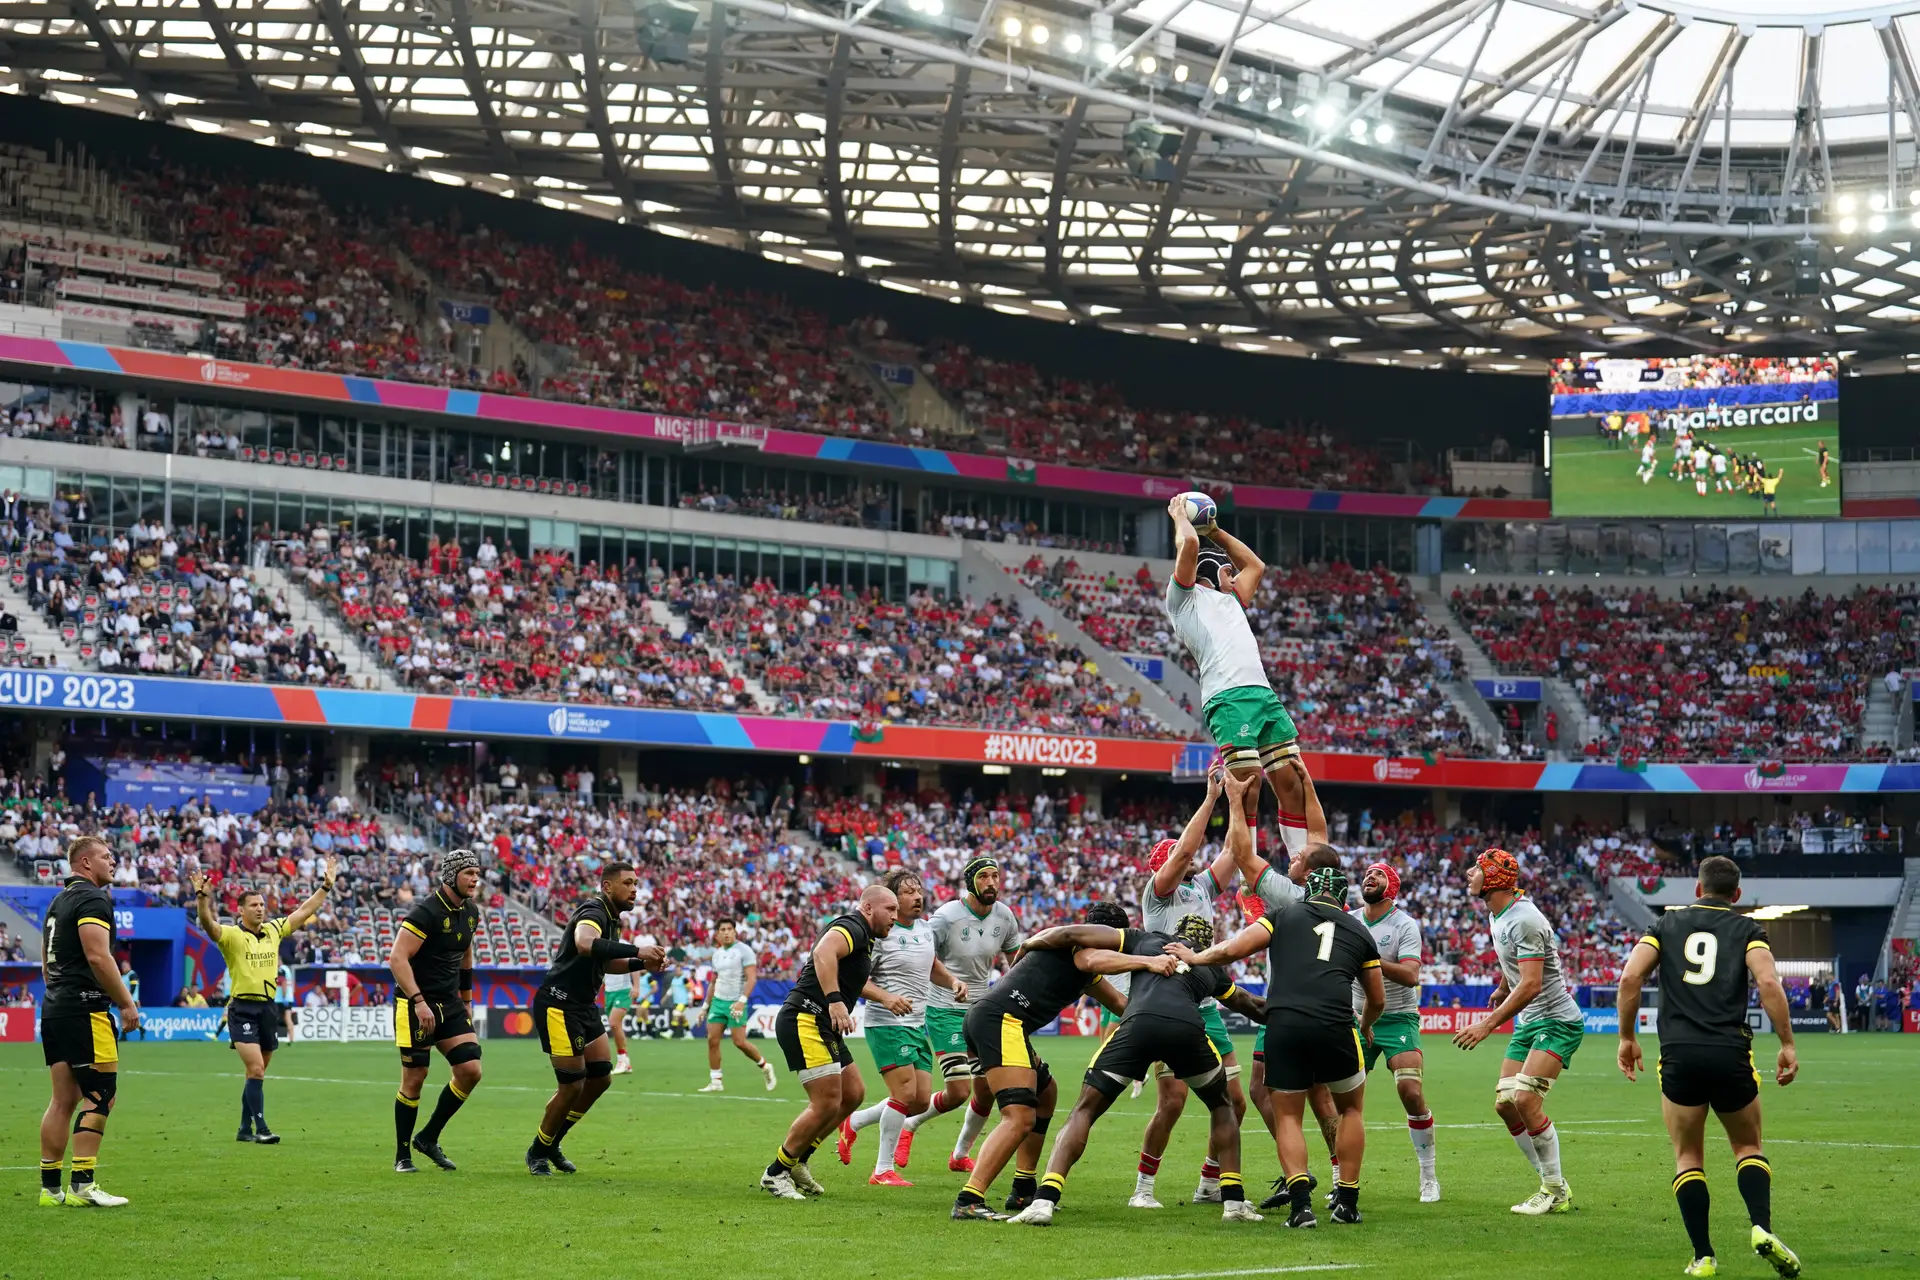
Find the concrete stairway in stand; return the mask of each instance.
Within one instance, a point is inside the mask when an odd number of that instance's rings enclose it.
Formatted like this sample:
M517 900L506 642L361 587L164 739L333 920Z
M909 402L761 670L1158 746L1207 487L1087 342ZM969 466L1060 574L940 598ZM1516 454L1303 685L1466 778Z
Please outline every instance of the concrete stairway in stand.
M344 664L356 688L393 693L404 692L402 686L352 634L345 629L327 606L310 595L294 576L274 565L254 565L249 573L268 595L285 601L297 632L303 633L310 629Z

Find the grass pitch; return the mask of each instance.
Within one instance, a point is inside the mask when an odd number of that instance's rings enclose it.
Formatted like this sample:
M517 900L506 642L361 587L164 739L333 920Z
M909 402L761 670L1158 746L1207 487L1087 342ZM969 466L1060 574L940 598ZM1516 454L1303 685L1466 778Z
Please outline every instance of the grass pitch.
M969 1280L1173 1280L1349 1271L1359 1280L1677 1276L1691 1255L1669 1189L1673 1168L1652 1078L1629 1085L1612 1066L1613 1039L1594 1035L1550 1098L1578 1211L1537 1220L1508 1213L1535 1183L1490 1107L1500 1040L1467 1055L1428 1035L1427 1073L1445 1200L1419 1205L1413 1156L1385 1072L1372 1077L1362 1226L1289 1233L1277 1218L1228 1228L1214 1208L1187 1205L1205 1131L1197 1111L1181 1120L1160 1177L1161 1212L1126 1210L1147 1100L1122 1100L1098 1127L1051 1230L949 1221L947 1211L960 1179L944 1169L956 1122L943 1117L922 1129L904 1191L866 1187L875 1131L864 1133L847 1170L827 1145L813 1161L829 1192L814 1203L774 1202L754 1185L802 1096L786 1073L770 1096L730 1051L727 1094L703 1097L704 1045L685 1041L639 1045L634 1076L623 1076L566 1145L581 1174L534 1181L520 1163L552 1077L534 1042L490 1041L484 1081L444 1139L460 1172L390 1173L395 1054L382 1046L291 1045L275 1057L267 1113L285 1142L270 1149L235 1143L240 1077L225 1045L137 1043L124 1046L119 1103L102 1156L101 1185L133 1202L115 1211L36 1208L36 1127L48 1093L38 1045L0 1045L0 1095L11 1193L0 1237L0 1277L528 1276L771 1277L786 1280L946 1277ZM1764 1091L1777 1231L1802 1255L1807 1277L1920 1275L1920 1248L1911 1229L1912 1172L1920 1166L1920 1116L1909 1099L1920 1070L1920 1035L1805 1036L1800 1081ZM1708 1165L1722 1277L1773 1276L1746 1248L1746 1223L1724 1142L1713 1137ZM1274 1151L1251 1113L1245 1138L1250 1191L1275 1174ZM1092 1041L1045 1039L1041 1046L1073 1088ZM436 1060L428 1107L446 1074Z
M1765 518L1762 498L1740 492L1696 494L1692 481L1670 480L1666 474L1672 460L1672 435L1659 436L1656 473L1645 485L1638 477L1639 449L1610 448L1594 434L1554 439L1551 502L1554 517L1646 518L1750 521ZM1777 518L1834 519L1840 515L1840 475L1838 422L1762 427L1731 428L1703 434L1708 443L1744 454L1757 453L1765 460L1769 474L1784 468L1785 474L1777 494ZM1819 488L1816 448L1823 439L1830 449L1830 488Z

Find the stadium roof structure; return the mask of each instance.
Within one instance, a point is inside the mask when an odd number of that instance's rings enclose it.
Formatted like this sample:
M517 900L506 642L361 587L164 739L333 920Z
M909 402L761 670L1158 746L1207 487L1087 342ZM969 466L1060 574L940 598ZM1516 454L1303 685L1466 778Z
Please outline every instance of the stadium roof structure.
M1919 3L1753 0L1743 5L1634 0L849 0L842 4L660 0L0 0L0 89L118 110L651 225L937 297L1254 350L1510 370L1573 351L1849 350L1860 367L1904 367L1920 305Z

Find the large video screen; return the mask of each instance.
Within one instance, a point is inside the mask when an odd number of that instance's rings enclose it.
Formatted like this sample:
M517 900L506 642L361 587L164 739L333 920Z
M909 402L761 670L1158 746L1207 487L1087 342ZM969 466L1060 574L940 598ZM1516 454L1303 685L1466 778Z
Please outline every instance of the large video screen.
M1552 514L1559 517L1727 519L1834 518L1841 512L1838 362L1831 356L1772 357L1720 355L1633 359L1592 354L1555 361L1551 373L1550 465Z

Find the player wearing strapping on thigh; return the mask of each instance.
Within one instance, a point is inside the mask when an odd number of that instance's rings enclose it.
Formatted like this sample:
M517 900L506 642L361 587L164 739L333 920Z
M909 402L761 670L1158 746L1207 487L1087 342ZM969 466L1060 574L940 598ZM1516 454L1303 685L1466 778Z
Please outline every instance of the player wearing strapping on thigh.
M1144 929L1171 937L1182 918L1193 915L1213 925L1216 900L1228 894L1238 872L1234 852L1224 847L1210 866L1188 879L1193 858L1204 847L1208 827L1225 782L1224 760L1218 759L1208 773L1206 795L1177 840L1161 840L1152 847L1147 863L1149 877L1140 894ZM1135 1189L1129 1207L1158 1209L1154 1182L1162 1157L1189 1092L1181 1076L1164 1069L1158 1073L1156 1108L1143 1133ZM1235 1134L1248 1106L1238 1080L1240 1069L1233 1044L1213 998L1203 996L1199 1011L1211 1042L1223 1064L1225 1086L1236 1113ZM1209 1149L1192 1202L1220 1203L1219 1152ZM1237 795L1257 787L1258 774L1249 773L1236 780Z
M1456 1033L1454 1041L1463 1050L1472 1050L1510 1017L1514 1025L1501 1066L1494 1108L1540 1180L1539 1190L1511 1211L1532 1217L1571 1209L1571 1191L1563 1174L1558 1133L1544 1109L1544 1096L1571 1061L1584 1039L1584 1017L1566 984L1555 931L1542 912L1520 893L1518 860L1506 850L1487 849L1468 872L1469 893L1485 901L1491 913L1491 933L1501 978L1490 998L1493 1008L1486 1017Z
M1003 1217L989 1209L984 1199L998 1173L1017 1152L1025 1168L1037 1170L1041 1148L1058 1092L1048 1066L1035 1051L1030 1036L1050 1024L1084 992L1119 1013L1127 1003L1103 979L1101 975L1149 970L1169 975L1175 969L1174 957L1125 955L1118 950L1128 923L1125 909L1115 902L1098 902L1087 908L1085 923L1044 930L1028 939L1019 962L983 997L974 1000L966 1021L966 1041L984 1074L1002 1118L983 1145L968 1182L956 1199L951 1216L958 1220L999 1220Z
M1271 687L1246 611L1255 599L1266 567L1250 548L1214 525L1204 535L1215 545L1202 555L1200 533L1189 518L1184 495L1173 498L1167 507L1175 525L1175 565L1163 601L1172 628L1198 666L1203 700L1202 715L1217 746L1226 752L1226 767L1235 774L1263 773L1278 799L1281 836L1289 853L1327 837L1325 816L1303 762L1295 724Z
M1419 924L1397 904L1400 885L1398 872L1382 861L1367 866L1361 884L1362 905L1351 912L1371 933L1380 954L1386 1004L1367 1047L1365 1066L1369 1074L1384 1056L1406 1115L1419 1169L1419 1199L1428 1204L1442 1198L1435 1167L1434 1121L1424 1096L1419 1014L1422 935ZM1360 983L1352 991L1356 1017L1364 1009L1366 991Z
M1739 868L1730 858L1714 856L1700 862L1694 903L1664 913L1629 955L1619 983L1619 1067L1631 1082L1645 1066L1637 1028L1643 982L1657 970L1660 995L1658 1076L1664 1120L1675 1152L1674 1194L1695 1255L1683 1274L1696 1277L1718 1275L1709 1229L1710 1198L1705 1170L1705 1129L1709 1107L1718 1116L1732 1148L1738 1188L1751 1219L1750 1246L1784 1278L1800 1275L1800 1260L1771 1230L1771 1168L1762 1148L1761 1103L1747 1015L1750 980L1779 1038L1775 1078L1782 1087L1797 1077L1798 1065L1787 1001L1762 924L1732 909L1741 897Z
M1338 1224L1360 1224L1359 1181L1364 1153L1364 1047L1385 1004L1379 954L1371 933L1346 910L1347 882L1337 849L1313 843L1303 853L1307 866L1307 899L1271 910L1232 938L1193 956L1173 947L1173 954L1190 964L1223 964L1267 950L1267 1063L1277 1122L1276 1148L1288 1191L1290 1228L1316 1228L1303 1123L1309 1089L1326 1087L1338 1115L1338 1167L1331 1218ZM1349 992L1357 981L1367 993L1356 1028Z
M976 1001L993 985L993 965L1018 951L1026 935L1011 907L1003 899L1003 873L993 858L982 855L971 858L962 870L962 897L942 905L930 918L936 957ZM966 1046L964 1026L968 1006L951 991L936 986L929 994L925 1027L945 1086L926 1109L908 1121L894 1158L899 1169L907 1167L914 1133L931 1118L966 1106L948 1164L950 1172L971 1173L974 1163L970 1154L993 1109L993 1097Z
M757 957L752 947L738 940L736 926L732 920L722 920L715 925L712 964L714 973L709 992L706 1032L710 1081L697 1092L714 1093L724 1092L721 1050L722 1037L730 1037L734 1046L760 1069L766 1091L774 1090L777 1080L772 1064L748 1042L747 1027L751 1012L751 995L758 978Z
M114 1105L117 1085L117 1037L139 1026L140 1013L122 979L112 951L116 933L109 886L117 862L110 846L100 837L80 836L63 853L72 870L45 917L43 947L44 999L41 1022L43 1054L51 1079L51 1099L40 1124L40 1206L111 1207L126 1205L126 1198L105 1193L94 1180L106 1120ZM61 1178L71 1122L72 1155L69 1185L63 1192ZM110 1008L120 1012L117 1029Z
M904 1187L913 1185L897 1173L896 1156L907 1118L925 1112L931 1100L933 1057L925 1026L925 1009L931 990L943 987L964 1004L967 989L938 960L931 928L923 916L927 898L919 877L906 869L894 869L881 882L895 894L898 906L894 927L874 945L874 964L870 982L883 994L867 1003L864 1024L865 1039L888 1093L874 1105L857 1110L841 1122L838 1152L842 1164L849 1164L858 1132L879 1125L875 1167L869 1185Z
M387 960L395 982L394 1036L402 1064L402 1081L395 1101L396 1173L416 1173L408 1145L445 1171L457 1168L438 1144L442 1131L480 1082L482 1053L472 1016L473 940L480 923L480 908L474 900L482 881L478 857L469 849L455 849L440 855L437 888L404 916ZM452 1071L426 1127L414 1134L415 1122L434 1047L438 1048Z
M536 1177L577 1171L561 1150L564 1139L609 1086L613 1071L612 1052L595 995L606 974L667 967L666 953L660 945L641 946L617 940L620 914L633 908L639 879L633 865L615 861L602 866L599 891L581 902L571 914L535 996L532 1013L543 1051L549 1056L557 1088L546 1104L535 1136L524 1157L528 1172Z
M898 907L896 895L882 883L865 887L855 911L832 919L816 944L776 1019L776 1035L789 1067L805 1090L808 1100L761 1177L760 1187L777 1198L796 1200L825 1191L807 1164L814 1152L864 1100L865 1084L843 1038L854 1030L851 1005L862 996L876 1002L886 994L871 982L874 944L890 934Z
M313 919L334 885L335 867L323 858L320 868L321 886L288 917L266 919L266 897L258 890L243 892L236 924L222 925L213 909L207 874L198 871L189 878L196 897L198 923L205 934L218 947L233 978L232 995L227 1007L231 1045L242 1061L245 1078L238 1141L272 1145L282 1139L270 1130L264 1115L264 1076L279 1043L280 1022L281 942Z
M1245 1200L1240 1164L1240 1116L1228 1094L1224 1063L1202 1015L1202 1005L1218 999L1250 1017L1264 1018L1264 1003L1237 988L1224 967L1179 964L1168 976L1149 970L1134 976L1119 1030L1101 1046L1087 1068L1080 1097L1057 1139L1038 1196L1011 1220L1026 1225L1050 1225L1070 1172L1083 1153L1092 1127L1131 1082L1142 1079L1157 1062L1173 1077L1184 1081L1210 1112L1209 1148L1218 1164L1217 1178L1224 1222L1263 1220ZM1203 950L1212 944L1213 928L1204 917L1193 913L1178 920L1174 933L1124 929L1118 950L1131 955L1163 955L1175 944Z

